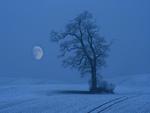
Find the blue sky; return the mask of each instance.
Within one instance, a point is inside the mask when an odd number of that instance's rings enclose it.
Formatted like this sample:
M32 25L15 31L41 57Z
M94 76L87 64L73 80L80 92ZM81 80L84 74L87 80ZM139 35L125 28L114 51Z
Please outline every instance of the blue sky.
M149 53L150 45L150 1L148 0L81 0L29 0L0 0L0 52L1 50L0 59L0 77L7 76L44 77L48 77L52 80L58 80L56 79L65 80L74 80L78 81L80 74L74 70L64 69L61 65L61 60L57 59L58 51L58 46L50 42L49 38L49 34L52 29L62 30L67 23L77 15L82 12L86 10L92 13L96 19L97 23L101 28L101 35L106 37L107 41L114 39L117 41L112 45L110 55L107 61L107 67L103 71L103 76L113 76L118 75L122 76L128 74L139 74L150 73L150 51ZM35 60L32 53L32 48L36 45L41 46L44 50L44 55L43 59L39 61Z

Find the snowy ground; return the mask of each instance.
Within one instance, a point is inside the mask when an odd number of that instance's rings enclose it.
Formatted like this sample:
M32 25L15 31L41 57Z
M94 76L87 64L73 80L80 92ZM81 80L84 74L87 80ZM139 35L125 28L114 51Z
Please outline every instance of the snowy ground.
M150 75L138 75L134 76L121 78L114 78L111 80L115 83L116 83L117 88L116 86L115 94L90 94L88 91L88 86L83 84L49 84L40 80L28 79L30 80L20 79L20 83L19 80L11 79L12 78L7 79L5 78L1 79L0 86L0 113L150 113L150 79ZM22 82L24 81L29 81L27 82Z

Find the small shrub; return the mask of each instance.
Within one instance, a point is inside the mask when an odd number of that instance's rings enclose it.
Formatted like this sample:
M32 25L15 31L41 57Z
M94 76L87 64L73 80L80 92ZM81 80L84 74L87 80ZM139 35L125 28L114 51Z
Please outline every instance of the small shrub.
M99 91L110 93L113 93L115 88L115 86L111 83L106 82L108 81L102 80L98 80L97 85L98 92Z
M97 87L96 92L103 93L114 93L115 85L111 83L109 83L101 78L100 81L98 78L97 83ZM90 79L89 83L89 87L91 92L91 85L92 87L91 83L92 85L91 81Z

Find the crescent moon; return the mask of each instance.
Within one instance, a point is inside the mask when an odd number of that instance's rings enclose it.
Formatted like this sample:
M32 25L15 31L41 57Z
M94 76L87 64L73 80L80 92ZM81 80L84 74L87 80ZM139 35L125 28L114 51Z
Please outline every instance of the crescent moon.
M35 46L33 49L33 54L36 60L41 60L41 58L42 58L44 53L42 48L39 46Z

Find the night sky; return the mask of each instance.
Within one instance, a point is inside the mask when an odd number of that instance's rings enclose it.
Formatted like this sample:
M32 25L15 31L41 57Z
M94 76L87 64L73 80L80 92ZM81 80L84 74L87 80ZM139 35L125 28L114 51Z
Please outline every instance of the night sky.
M109 58L107 58L107 67L103 71L103 76L114 76L118 75L121 76L137 74L141 74L150 73L150 0L0 0L0 77L8 76L35 77L46 77L51 80L71 80L78 81L80 78L80 73L76 72L75 70L65 69L61 66L61 60L56 57L59 53L58 49L58 45L50 42L49 35L50 31L54 29L57 30L63 30L64 26L71 20L79 14L84 11L88 11L92 13L101 29L101 35L105 37L109 41L114 39L115 41L112 46ZM33 55L32 50L35 45L41 46L44 51L44 57L40 60L36 60Z

